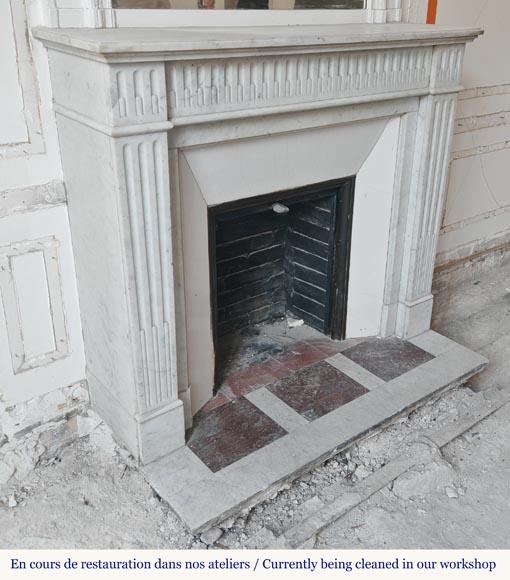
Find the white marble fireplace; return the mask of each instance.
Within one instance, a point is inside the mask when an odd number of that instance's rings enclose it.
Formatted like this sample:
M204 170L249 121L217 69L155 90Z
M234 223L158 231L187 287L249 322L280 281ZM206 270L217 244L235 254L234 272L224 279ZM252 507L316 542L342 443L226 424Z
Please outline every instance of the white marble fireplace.
M147 464L184 446L185 426L212 395L214 366L209 277L208 208L224 203L356 175L346 336L393 336L410 338L429 330L432 306L431 283L465 43L474 39L480 30L396 24L248 28L62 30L38 29L34 33L48 48L67 191L87 358L87 374L94 406L133 454Z

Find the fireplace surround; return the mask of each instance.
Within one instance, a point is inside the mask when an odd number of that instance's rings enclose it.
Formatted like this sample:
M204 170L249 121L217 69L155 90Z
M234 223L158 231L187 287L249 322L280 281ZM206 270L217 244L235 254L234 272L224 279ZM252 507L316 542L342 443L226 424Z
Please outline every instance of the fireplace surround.
M481 30L398 24L329 26L175 29L34 29L34 34L48 49L70 215L87 360L87 373L93 404L119 438L145 465L184 447L184 433L194 414L212 397L214 382L214 354L209 255L210 211L224 205L356 175L345 335L413 338L429 330L432 305L431 284L464 48Z

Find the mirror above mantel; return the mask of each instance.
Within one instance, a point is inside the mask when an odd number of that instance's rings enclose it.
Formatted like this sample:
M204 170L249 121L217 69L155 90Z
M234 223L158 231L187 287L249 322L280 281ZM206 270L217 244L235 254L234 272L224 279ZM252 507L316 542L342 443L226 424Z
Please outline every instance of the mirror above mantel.
M328 25L360 23L383 23L407 21L407 16L409 5L401 0L95 0L91 3L87 0L66 0L68 1L49 10L47 26L54 28L83 27L104 28L123 28L142 27L146 28L212 26L281 26L304 25Z
M328 9L335 10L357 10L365 8L366 0L112 0L113 7L120 9L157 9L190 10L210 9L215 10L321 10Z

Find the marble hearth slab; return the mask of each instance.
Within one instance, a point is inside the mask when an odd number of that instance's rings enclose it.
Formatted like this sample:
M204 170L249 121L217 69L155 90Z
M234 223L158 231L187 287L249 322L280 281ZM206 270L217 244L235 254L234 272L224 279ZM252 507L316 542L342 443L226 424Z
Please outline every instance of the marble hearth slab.
M403 341L398 345L382 338L380 350L375 340L365 343L365 347L339 353L317 364L324 384L332 376L348 376L348 383L358 383L356 395L332 410L317 417L312 414L305 421L299 404L287 398L288 391L282 380L272 387L264 387L249 394L239 408L249 407L250 416L263 415L264 424L269 428L274 425L273 433L247 454L223 467L206 452L195 454L192 450L197 448L196 441L144 467L145 474L150 484L179 516L191 531L200 532L243 509L250 507L269 497L285 484L324 461L328 458L448 389L460 385L484 368L488 361L480 355L432 331L428 331L408 342ZM382 363L384 356L391 356L393 378L385 381ZM217 432L204 441L214 452ZM399 364L400 374L394 371L398 357L409 357ZM324 364L332 365L332 372L324 372ZM226 414L224 406L217 416ZM317 393L324 390L321 384ZM371 372L362 366L371 367Z

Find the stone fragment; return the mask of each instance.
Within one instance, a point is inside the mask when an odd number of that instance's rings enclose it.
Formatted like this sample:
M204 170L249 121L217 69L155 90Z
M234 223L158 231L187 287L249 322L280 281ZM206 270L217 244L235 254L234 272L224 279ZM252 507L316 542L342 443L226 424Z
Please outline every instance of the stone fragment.
M264 527L263 527L253 536L246 541L243 546L248 549L265 549L270 547L272 543L275 539L275 536L272 531Z
M212 545L216 542L221 538L223 534L223 530L217 527L213 527L206 531L201 534L200 539L204 544L208 545Z
M307 517L315 513L319 510L324 507L324 504L319 497L315 496L308 500L303 503L300 507L302 517Z
M228 518L222 522L221 522L220 526L223 530L227 530L233 527L235 523L236 519L235 517L231 517L229 518Z
M447 486L445 489L446 493L447 496L452 499L458 499L459 497L459 495L455 487L451 486Z
M14 473L15 469L10 465L5 462L4 458L0 458L0 488L6 484L10 479Z
M455 472L450 464L443 459L439 450L422 444L418 444L415 449L417 454L421 454L423 460L395 480L393 486L392 490L395 495L402 499L407 500L421 497L436 491L442 491L448 486L452 486L456 476Z
M367 477L372 474L372 471L363 465L362 465L357 468L355 473L358 479L361 480Z
M310 550L314 548L316 540L315 536L312 536L312 537L308 539L299 546L299 549L304 550Z
M102 422L101 418L97 414L93 412L86 412L86 413L78 415L76 419L77 421L77 428L78 436L81 437L88 435L98 427Z
M191 549L194 550L200 550L206 548L206 546L202 543L200 541L196 541L191 545Z
M13 508L17 506L17 502L14 496L15 495L10 495L8 499L8 506L11 508Z
M72 388L71 394L71 398L73 403L88 403L89 399L89 395L88 390L82 382Z

